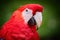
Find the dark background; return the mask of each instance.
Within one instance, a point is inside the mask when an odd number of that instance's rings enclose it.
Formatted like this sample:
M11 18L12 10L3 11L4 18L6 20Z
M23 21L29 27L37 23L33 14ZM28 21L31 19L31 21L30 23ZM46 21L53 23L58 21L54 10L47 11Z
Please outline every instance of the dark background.
M9 19L13 11L15 10L22 5L28 4L32 3L31 4L33 3L42 5L44 7L43 14L43 21L41 26L38 30L38 33L41 39L42 40L60 40L60 12L59 14L60 10L60 3L59 5L60 2L57 0L0 0L0 27Z

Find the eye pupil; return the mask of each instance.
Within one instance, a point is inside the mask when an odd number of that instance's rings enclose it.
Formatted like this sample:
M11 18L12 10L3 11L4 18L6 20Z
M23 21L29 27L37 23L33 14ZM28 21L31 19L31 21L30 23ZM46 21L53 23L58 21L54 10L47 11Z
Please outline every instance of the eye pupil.
M25 11L28 12L28 10Z

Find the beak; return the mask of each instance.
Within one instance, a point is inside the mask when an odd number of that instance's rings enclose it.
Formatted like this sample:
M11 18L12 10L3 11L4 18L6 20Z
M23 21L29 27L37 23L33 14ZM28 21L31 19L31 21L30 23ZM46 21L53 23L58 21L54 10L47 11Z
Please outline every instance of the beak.
M40 12L36 12L36 13L33 17L32 16L28 22L29 27L30 26L37 25L39 28L42 22L42 13Z
M36 15L35 13L34 18L36 21L37 26L40 27L40 26L42 22L42 12L36 12Z
M36 21L33 16L32 18L30 18L29 22L28 20L28 25L31 26L32 26L36 25Z

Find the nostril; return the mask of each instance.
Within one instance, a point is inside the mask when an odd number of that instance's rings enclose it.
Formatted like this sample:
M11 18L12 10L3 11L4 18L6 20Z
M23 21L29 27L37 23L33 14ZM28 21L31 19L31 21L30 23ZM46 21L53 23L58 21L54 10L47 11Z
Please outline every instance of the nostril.
M28 10L25 11L28 12Z

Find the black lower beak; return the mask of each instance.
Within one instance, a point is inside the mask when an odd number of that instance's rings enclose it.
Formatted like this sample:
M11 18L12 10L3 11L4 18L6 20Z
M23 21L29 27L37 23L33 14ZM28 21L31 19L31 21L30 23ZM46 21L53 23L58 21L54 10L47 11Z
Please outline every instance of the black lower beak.
M33 16L28 22L28 25L31 26L36 25L36 22Z

